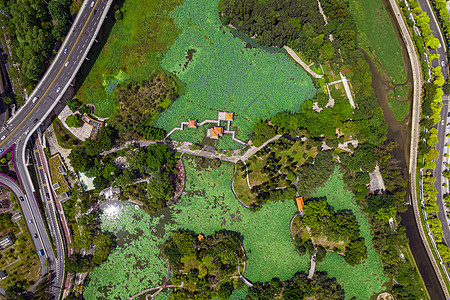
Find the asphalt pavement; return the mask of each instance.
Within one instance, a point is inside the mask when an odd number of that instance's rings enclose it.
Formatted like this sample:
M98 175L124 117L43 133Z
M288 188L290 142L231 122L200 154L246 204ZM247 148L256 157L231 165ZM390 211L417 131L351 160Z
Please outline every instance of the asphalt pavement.
M24 194L15 183L6 177L0 176L0 182L8 186L20 197L24 197L24 201L19 201L22 208L23 214L32 235L37 234L33 241L36 251L43 250L45 254L40 257L41 263L41 275L51 273L51 294L54 299L59 298L64 277L64 254L61 236L53 205L44 199L49 227L56 247L56 257L53 250L44 225L44 221L35 198L33 184L26 166L25 150L27 142L33 133L51 112L63 95L81 66L106 16L112 0L85 0L82 5L69 32L53 62L24 105L8 120L7 125L0 130L0 154L3 154L15 144L14 155L16 169ZM38 159L37 164L42 163Z
M446 130L448 121L449 105L450 95L443 95L443 106L441 110L441 121L435 126L438 130L438 144L436 145L439 155L436 161L436 167L434 171L434 175L436 179L435 186L437 190L437 204L439 208L438 218L441 222L444 235L444 240L446 244L450 246L450 230L443 197L443 188L442 184L445 182L442 173L446 168L443 165L443 157L444 153ZM431 50L432 52L440 54L439 60L433 60L432 66L435 67L439 65L444 76L447 82L449 73L446 51L446 43L442 35L438 22L433 13L432 8L428 0L419 0L420 7L430 18L429 24L435 38L439 39L440 43L440 47L435 50Z

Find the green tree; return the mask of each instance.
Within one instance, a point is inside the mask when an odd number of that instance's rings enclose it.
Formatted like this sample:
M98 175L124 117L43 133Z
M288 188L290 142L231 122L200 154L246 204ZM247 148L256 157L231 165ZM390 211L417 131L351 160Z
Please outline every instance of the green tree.
M93 242L95 249L94 255L92 260L95 265L100 265L108 256L112 250L113 248L113 244L114 240L113 240L112 236L106 233L100 233L99 235L94 238Z
M72 149L69 155L69 159L71 164L75 171L80 172L84 172L93 165L93 160L92 156L88 155L83 147L74 147L76 148Z
M81 125L81 121L78 115L69 115L66 120L66 124L70 127L80 127Z
M316 257L315 256L315 261L319 263L326 259L326 249L321 245L320 244L317 248Z
M19 282L17 282L7 288L5 292L6 299L11 300L24 300L26 299L25 294L26 294L26 290L23 288Z
M357 239L350 242L346 247L344 260L349 264L353 266L354 265L361 263L366 260L368 256L367 249L365 245L365 242L363 237Z
M71 110L73 112L75 112L81 104L82 103L77 100L78 99L72 98L70 98L66 100L65 103Z
M147 195L151 202L155 203L156 202L165 202L170 200L174 190L168 172L156 171L152 173L152 177L147 187Z
M196 240L195 238L190 232L186 231L176 231L171 234L171 235L173 242L178 248L180 252L184 255L189 255L193 253L194 251L194 247L196 244Z
M98 176L94 178L93 182L95 189L99 191L104 189L108 186L109 182L109 180L102 176Z
M121 174L116 177L116 181L115 181L118 186L124 187L132 183L135 177L134 173L130 170L128 169L124 169Z

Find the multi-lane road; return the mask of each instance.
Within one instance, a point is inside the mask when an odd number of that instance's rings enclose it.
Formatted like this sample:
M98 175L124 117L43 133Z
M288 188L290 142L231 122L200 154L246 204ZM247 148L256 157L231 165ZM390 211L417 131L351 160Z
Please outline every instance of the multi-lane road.
M25 149L29 138L51 112L63 95L78 71L86 57L105 18L111 4L113 0L85 0L82 5L73 24L56 57L27 101L0 131L0 153L4 154L8 149L13 149L17 173L22 189L12 180L0 175L0 183L9 187L19 198L23 196L23 201L19 201L30 232L33 236L33 240L36 251L43 250L44 255L40 256L41 266L41 275L51 273L51 294L55 299L59 298L64 277L64 242L61 237L58 221L52 205L47 205L47 220L53 239L56 251L54 252L45 228L44 222L35 197L33 184L26 166ZM44 195L43 202L47 204L48 199Z
M436 126L438 130L438 141L437 148L439 155L436 161L436 166L434 175L436 179L435 186L437 190L437 202L439 209L438 217L442 224L444 239L447 245L450 245L450 228L447 219L445 206L443 198L443 186L444 179L442 175L443 169L443 156L445 152L444 150L446 137L446 130L448 121L449 105L450 95L443 95L443 106L441 110L441 121ZM440 47L435 50L440 56L438 60L433 60L433 67L440 66L445 79L448 80L449 73L446 50L447 46L442 34L437 20L436 19L431 6L428 0L419 0L420 6L424 12L426 12L430 19L429 25L433 32L433 36L440 41Z

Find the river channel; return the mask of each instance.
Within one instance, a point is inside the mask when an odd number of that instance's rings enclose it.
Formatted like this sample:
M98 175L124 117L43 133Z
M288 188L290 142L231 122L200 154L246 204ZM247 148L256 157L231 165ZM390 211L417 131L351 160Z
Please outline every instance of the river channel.
M409 176L408 168L410 144L411 120L411 113L409 113L403 122L397 121L394 116L388 105L388 92L391 88L389 85L389 80L386 75L381 74L374 63L368 55L364 53L366 60L369 64L369 67L372 74L372 86L379 103L383 111L385 120L389 127L387 138L387 142L393 141L399 145L392 151L391 155L400 162L404 176ZM431 299L445 299L445 297L433 268L419 234L412 205L408 205L408 210L400 215L402 219L401 224L406 228L406 232L410 242L410 247L421 275L425 284ZM386 0L382 0L385 6L394 29L402 49L403 58L407 73L407 81L412 86L412 74L407 52L396 21L389 4ZM405 203L409 203L409 186L405 198ZM411 86L409 98L410 104L412 108L412 103Z

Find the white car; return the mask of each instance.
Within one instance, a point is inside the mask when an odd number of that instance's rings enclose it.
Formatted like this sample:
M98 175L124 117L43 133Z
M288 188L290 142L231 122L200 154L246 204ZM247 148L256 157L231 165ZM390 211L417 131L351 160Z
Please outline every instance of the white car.
M438 48L441 48L441 44L440 45L439 43Z
M7 137L5 135L1 137L1 141L2 141Z
M69 65L69 61L68 60L65 64L65 68L66 67Z
M30 129L27 129L24 134L27 135L30 131Z
M92 1L90 5L91 8L94 7L95 3L95 1Z
M56 93L59 93L60 89L60 87L58 87L56 91Z

